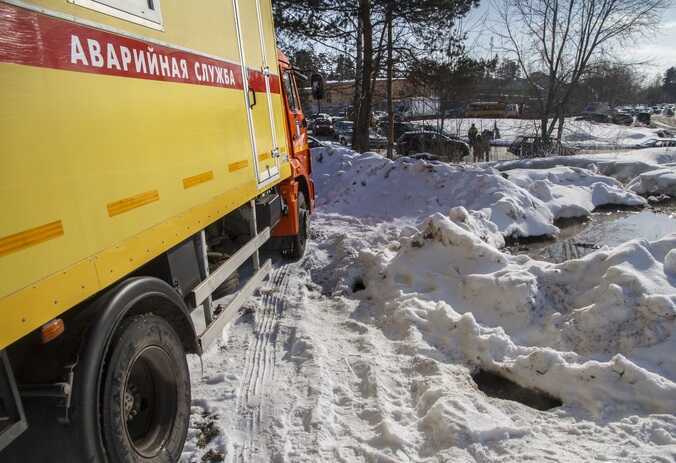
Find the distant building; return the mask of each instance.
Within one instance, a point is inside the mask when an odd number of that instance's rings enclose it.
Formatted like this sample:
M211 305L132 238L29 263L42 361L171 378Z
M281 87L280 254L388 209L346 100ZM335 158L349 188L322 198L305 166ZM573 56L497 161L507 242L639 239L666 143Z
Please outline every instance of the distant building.
M321 102L322 111L333 111L337 112L346 111L353 103L354 88L355 84L354 80L346 80L344 81L326 81L325 86L325 98ZM407 79L403 78L398 78L392 80L393 90L393 99L396 101L431 96L424 93ZM387 81L383 77L382 79L376 79L374 87L373 104L374 109L379 110L385 110L387 95L386 91ZM316 103L311 96L311 89L307 87L302 89L302 97L305 107L311 112L315 112L316 108Z

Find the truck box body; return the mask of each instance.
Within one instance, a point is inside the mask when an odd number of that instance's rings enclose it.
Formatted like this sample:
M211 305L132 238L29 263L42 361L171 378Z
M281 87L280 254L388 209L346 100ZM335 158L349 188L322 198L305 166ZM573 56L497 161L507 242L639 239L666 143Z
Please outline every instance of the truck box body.
M35 0L0 2L0 350L103 289L291 175L287 146L287 133L270 0L202 0L194 3L175 0Z

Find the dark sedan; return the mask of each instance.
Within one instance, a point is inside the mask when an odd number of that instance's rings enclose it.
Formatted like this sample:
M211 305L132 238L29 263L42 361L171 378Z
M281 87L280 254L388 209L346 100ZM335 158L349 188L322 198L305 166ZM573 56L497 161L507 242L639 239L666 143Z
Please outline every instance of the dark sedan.
M313 126L313 134L316 136L324 135L328 136L332 136L335 131L333 123L331 119L320 117L315 120Z
M458 162L470 154L470 149L468 144L458 139L452 138L444 134L428 131L421 131L417 132L408 132L403 134L397 142L398 154L402 156L406 156L418 153L429 153L437 156L442 160L449 162Z

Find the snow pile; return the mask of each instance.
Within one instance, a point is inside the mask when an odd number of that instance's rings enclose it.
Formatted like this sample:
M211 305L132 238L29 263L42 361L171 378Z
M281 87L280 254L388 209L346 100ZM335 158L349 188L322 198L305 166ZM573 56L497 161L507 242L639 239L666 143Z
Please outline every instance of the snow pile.
M672 197L676 197L676 165L672 165L661 169L652 170L641 174L636 177L627 185L630 190L642 195L666 195Z
M436 212L446 213L453 208L465 209L456 220L467 223L470 216L474 224L468 226L488 240L495 240L496 231L504 237L557 236L559 231L553 222L561 218L584 217L600 206L611 205L642 207L647 202L634 192L627 190L618 180L596 172L597 166L587 159L576 159L575 163L586 166L556 167L550 164L530 166L532 162L498 164L499 168L507 167L503 173L490 167L455 165L404 158L392 161L374 153L358 154L346 148L332 146L313 150L313 174L318 194L317 205L325 212L362 218L377 222L401 219L415 225L422 218ZM568 161L573 158L556 158Z
M650 143L659 138L657 134L658 130L642 127L635 127L604 123L599 123L588 121L577 121L573 119L568 119L564 128L563 141L573 146L584 149L598 149L610 147L615 147L638 148Z
M517 169L550 169L557 166L564 166L587 169L615 179L627 185L628 189L640 195L667 195L676 198L676 148L657 148L613 153L529 159L494 163L492 166L498 170L506 172Z
M335 213L380 220L390 220L400 218L416 219L440 211L447 212L452 208L460 206L478 212L495 225L504 236L521 237L549 235L555 236L560 231L553 224L554 217L545 205L526 191L504 178L496 170L402 158L392 161L374 153L358 154L345 148L328 147L313 150L313 176L318 192L317 205L325 212Z
M524 386L544 391L563 400L564 404L582 407L596 415L636 411L652 413L673 413L676 407L676 359L667 353L676 351L676 339L672 336L676 318L676 278L673 271L676 249L676 234L654 243L634 241L612 250L603 249L584 258L556 265L504 254L440 213L427 219L418 235L402 239L399 251L364 251L360 257L366 277L367 296L383 307L380 324L389 336L399 336L417 345L420 354L435 356L442 352L450 360L496 372Z
M586 216L599 206L608 205L619 205L635 207L645 206L646 200L625 189L620 182L612 178L596 174L589 170L581 168L560 166L547 169L535 170L517 169L511 170L506 173L508 179L525 189L546 204L556 219Z

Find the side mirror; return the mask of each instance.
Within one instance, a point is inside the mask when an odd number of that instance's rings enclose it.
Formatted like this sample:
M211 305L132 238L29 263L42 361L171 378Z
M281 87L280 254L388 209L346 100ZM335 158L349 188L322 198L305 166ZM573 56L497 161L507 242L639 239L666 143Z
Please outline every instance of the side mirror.
M313 73L310 78L311 87L312 91L312 95L315 100L321 100L325 97L324 83L324 79L322 75L318 73Z

